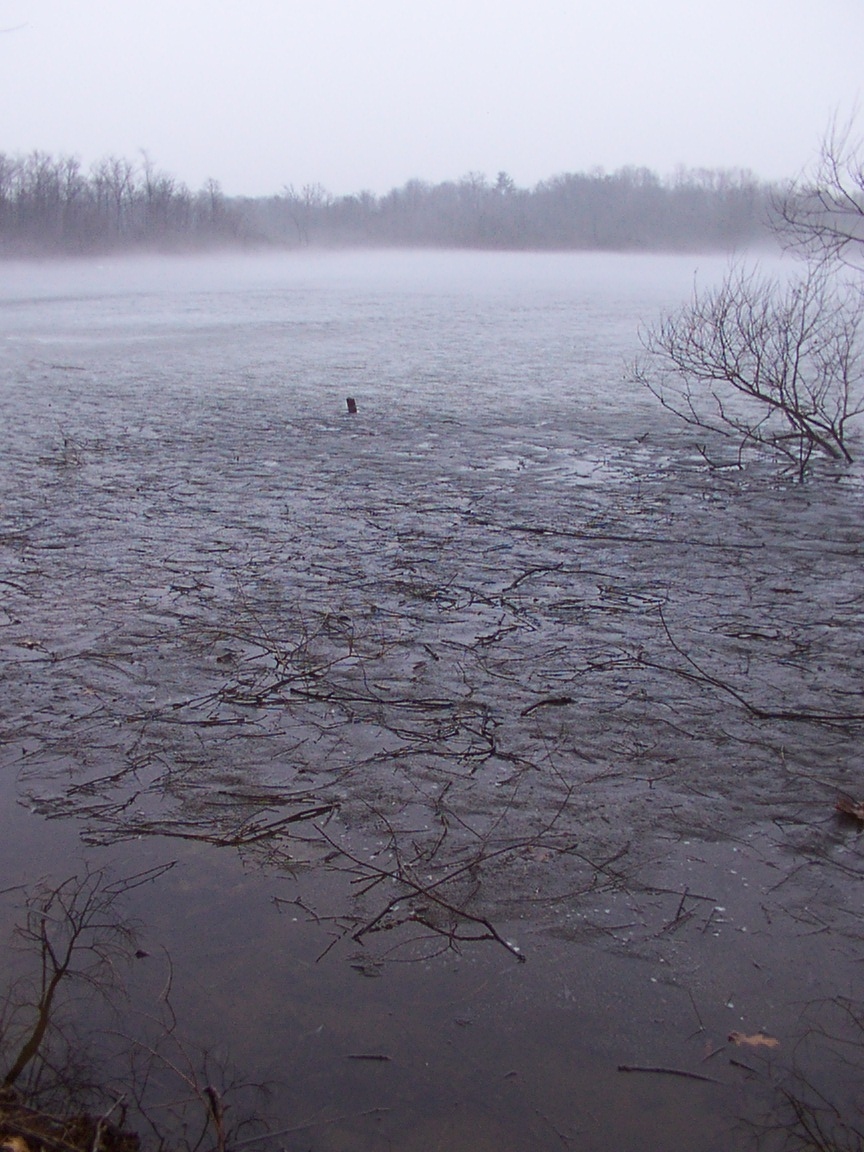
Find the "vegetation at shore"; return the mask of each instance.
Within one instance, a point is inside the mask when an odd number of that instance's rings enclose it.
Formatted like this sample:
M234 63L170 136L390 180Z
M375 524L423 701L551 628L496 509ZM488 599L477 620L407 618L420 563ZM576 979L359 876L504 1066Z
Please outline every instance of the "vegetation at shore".
M746 171L682 169L666 180L645 168L626 167L608 175L602 170L559 174L530 188L519 188L505 171L492 180L474 171L458 180L432 184L415 179L380 196L367 191L335 197L319 185L287 186L276 195L255 198L226 196L215 179L194 192L174 176L158 169L145 153L138 162L110 155L85 170L77 157L35 151L25 157L0 154L0 256L86 255L135 250L167 251L221 247L390 246L527 250L723 250L770 241L768 222L777 189Z

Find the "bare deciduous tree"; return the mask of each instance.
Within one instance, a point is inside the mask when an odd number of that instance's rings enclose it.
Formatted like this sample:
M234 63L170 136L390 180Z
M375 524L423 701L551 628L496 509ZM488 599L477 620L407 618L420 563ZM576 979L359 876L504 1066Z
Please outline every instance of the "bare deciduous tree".
M643 354L634 365L633 377L656 395L663 405L691 425L737 439L740 454L749 446L764 447L784 457L802 476L814 450L838 461L852 461L846 441L848 421L863 410L861 337L862 303L860 288L825 260L808 263L804 274L781 281L735 266L716 289L695 293L692 301L642 333Z
M694 426L738 439L739 455L748 445L766 448L791 462L801 478L814 452L839 461L852 462L846 439L849 421L864 410L864 360L859 340L864 308L864 284L857 276L864 263L864 149L853 139L851 122L842 129L834 123L824 138L812 172L795 182L775 204L774 231L792 253L804 258L804 273L774 279L734 266L717 289L696 294L688 305L664 317L641 335L645 355L638 359L631 376L652 391L666 407Z
M823 138L816 160L811 170L794 182L775 205L777 232L790 248L810 255L837 259L861 269L864 264L864 142L855 138L853 120L840 124L835 120Z
M62 1035L63 1029L58 1021L72 984L83 984L107 997L117 987L117 964L130 958L135 946L134 927L118 915L115 906L120 896L133 884L126 880L111 884L101 871L86 871L83 877L73 876L54 886L44 881L27 900L24 922L15 929L18 940L38 957L38 970L34 978L18 984L7 996L0 1015L0 1054L7 1066L1 1082L4 1090L19 1085L25 1072L35 1068L37 1080L46 1061L45 1049L50 1046L52 1031Z

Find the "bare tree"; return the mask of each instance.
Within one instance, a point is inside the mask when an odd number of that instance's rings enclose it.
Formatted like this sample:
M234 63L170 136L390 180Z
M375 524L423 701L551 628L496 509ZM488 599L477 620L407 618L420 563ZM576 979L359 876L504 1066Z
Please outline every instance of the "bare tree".
M633 367L633 377L658 397L662 404L689 424L738 440L739 456L749 446L767 448L792 463L801 478L814 451L838 461L852 461L846 440L848 421L863 411L861 334L862 290L849 276L840 275L830 261L808 262L804 274L781 281L734 266L718 288L695 293L692 301L641 334L644 353Z
M243 1082L224 1060L184 1042L170 998L173 968L166 952L167 976L155 1012L141 1005L119 1012L122 1001L130 1002L124 979L126 966L149 954L137 949L137 927L123 911L128 892L157 880L174 866L171 862L119 880L100 870L70 876L58 884L44 879L25 897L13 936L26 968L0 995L0 1124L0 1145L61 1152L140 1152L141 1138L125 1124L151 1135L148 1147L193 1152L206 1146L218 1152L263 1140L261 1135L239 1140L240 1133L264 1126L257 1107L265 1096L264 1086ZM118 1010L109 1029L96 1020L94 1010L98 998Z
M859 338L864 306L864 146L854 140L851 120L844 128L834 122L823 139L813 171L792 184L774 204L773 229L789 251L805 260L803 273L779 279L767 278L738 266L731 269L718 289L696 294L690 304L664 317L641 335L645 353L634 366L633 377L646 386L671 410L693 426L738 438L739 454L748 446L766 447L793 464L801 478L814 451L837 461L852 462L846 436L850 420L864 411L864 362Z
M319 216L323 215L333 202L331 194L320 184L306 184L298 194L292 185L286 186L283 190L282 198L295 225L300 245L309 245L314 224Z
M0 1052L7 1066L1 1082L4 1090L20 1083L23 1073L32 1068L41 1071L52 1030L58 1030L58 1015L62 1015L62 999L68 999L70 984L82 983L107 996L117 987L117 963L130 957L135 947L134 927L119 916L114 908L120 896L133 884L128 881L110 883L102 872L86 871L83 877L73 876L54 886L43 882L27 901L25 920L15 931L20 942L39 957L36 978L19 985L7 996L0 1019Z
M864 266L864 142L854 136L854 123L851 119L843 125L834 120L824 136L815 162L811 169L792 184L775 205L777 232L790 248L808 255L840 260L860 269Z

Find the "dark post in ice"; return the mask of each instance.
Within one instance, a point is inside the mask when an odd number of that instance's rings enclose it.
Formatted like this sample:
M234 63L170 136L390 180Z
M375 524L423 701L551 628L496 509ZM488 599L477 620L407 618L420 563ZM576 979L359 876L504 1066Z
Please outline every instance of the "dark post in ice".
M352 397L348 397L346 401L349 414L356 414L358 410L356 400Z

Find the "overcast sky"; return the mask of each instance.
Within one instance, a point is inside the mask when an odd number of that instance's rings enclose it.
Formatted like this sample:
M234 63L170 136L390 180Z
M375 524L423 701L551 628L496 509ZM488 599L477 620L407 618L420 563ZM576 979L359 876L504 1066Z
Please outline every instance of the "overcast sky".
M503 168L523 187L556 173L633 164L669 174L677 166L746 167L767 178L790 176L806 163L833 113L847 116L861 101L864 78L864 0L0 0L0 104L5 110L0 150L12 153L40 150L77 154L86 165L109 152L135 158L145 149L157 164L196 188L212 176L230 193L267 194L317 181L336 194L366 189L381 193L414 177L436 182L479 170L492 177Z

